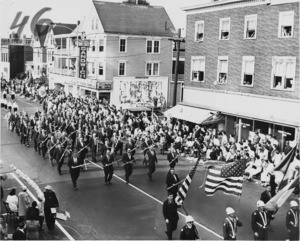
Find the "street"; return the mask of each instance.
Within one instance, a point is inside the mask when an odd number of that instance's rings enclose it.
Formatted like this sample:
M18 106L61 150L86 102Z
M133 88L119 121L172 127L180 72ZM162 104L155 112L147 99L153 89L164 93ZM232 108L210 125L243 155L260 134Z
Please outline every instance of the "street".
M62 170L63 175L59 175L55 167L51 167L47 158L43 160L34 150L32 145L28 148L21 144L18 136L7 129L4 110L1 114L1 158L4 163L3 172L11 172L9 165L13 164L29 176L43 190L46 185L50 184L57 195L60 203L60 209L68 211L72 217L66 221L58 221L65 230L76 240L114 239L133 240L160 240L168 238L165 234L166 227L162 212L162 202L166 200L167 196L165 180L169 168L166 155L161 155L157 149L158 161L156 171L153 176L153 183L148 180L147 169L142 165L143 157L139 149L136 156L137 162L134 166L129 186L125 182L124 171L122 167L115 164L114 176L112 180L112 185L104 185L104 174L100 162L89 164L87 170L82 170L78 182L78 191L73 191L71 180L66 162L66 158ZM246 240L253 239L253 235L251 227L251 214L256 208L256 202L260 197L260 193L265 189L258 183L245 181L243 185L243 193L241 198L225 195L219 191L212 197L207 197L204 192L204 187L198 188L203 184L206 171L203 166L199 166L189 189L184 205L187 212L194 217L201 240L222 240L222 225L226 216L225 210L229 205L237 211L237 215L243 223L237 234L238 239ZM287 239L287 233L285 225L285 216L289 206L287 201L276 215L275 220L271 222L273 231L269 233L269 240L282 240ZM176 171L180 179L184 179L195 163L195 159L191 160L181 157L176 167ZM19 111L26 110L30 115L36 111L41 110L41 106L22 97L17 96ZM56 228L54 234L48 234L45 227L43 234L43 239L67 239L63 232ZM173 234L174 239L178 239L181 227L185 224L185 211L179 207L180 217L177 230ZM8 188L15 186L20 187L20 183L16 181L13 175L9 175L7 180L4 184L6 195ZM117 159L121 159L118 154Z

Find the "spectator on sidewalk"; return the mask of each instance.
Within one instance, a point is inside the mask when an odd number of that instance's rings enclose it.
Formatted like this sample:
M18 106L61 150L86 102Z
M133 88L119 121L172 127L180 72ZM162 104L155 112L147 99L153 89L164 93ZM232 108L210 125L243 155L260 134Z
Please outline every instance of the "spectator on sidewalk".
M12 212L18 212L18 208L19 202L18 196L16 194L16 190L17 189L13 188L12 189L8 195L6 201L8 203L9 207Z
M28 187L24 186L23 185L22 190L18 195L19 201L19 207L18 214L19 212L19 217L26 217L27 211L28 208L30 204L30 200L29 196L27 192L27 188Z

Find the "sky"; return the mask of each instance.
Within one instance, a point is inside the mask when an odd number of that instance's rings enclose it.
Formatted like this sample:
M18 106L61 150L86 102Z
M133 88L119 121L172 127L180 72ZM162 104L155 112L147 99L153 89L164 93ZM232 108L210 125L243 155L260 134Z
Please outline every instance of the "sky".
M49 19L54 22L67 23L72 23L76 24L78 20L82 20L89 12L92 5L92 0L0 0L0 37L8 37L13 30L10 29L18 12L21 12L19 19L16 23L16 25L22 22L23 18L27 18L27 22L24 26L22 33L22 35L26 34L26 37L31 37L32 34L30 28L31 23L34 18L38 18L37 13L44 8L49 8L40 15L40 19ZM167 12L175 28L186 28L186 13L180 9L183 7L197 5L211 1L209 0L148 0L149 4L155 6L163 6ZM124 0L105 0L108 2L121 2ZM15 28L16 33L17 28Z

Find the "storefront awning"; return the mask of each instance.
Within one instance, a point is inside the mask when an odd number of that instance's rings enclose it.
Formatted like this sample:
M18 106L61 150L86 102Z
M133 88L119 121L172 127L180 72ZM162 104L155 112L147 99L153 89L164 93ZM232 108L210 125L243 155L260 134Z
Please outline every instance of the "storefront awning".
M201 123L203 124L201 125L210 125L223 122L225 121L225 116L219 113L216 113L216 114L209 117Z
M193 123L200 124L205 120L214 114L209 110L202 109L194 107L182 105L179 104L164 112L164 116L171 118L176 118L182 120L188 121Z

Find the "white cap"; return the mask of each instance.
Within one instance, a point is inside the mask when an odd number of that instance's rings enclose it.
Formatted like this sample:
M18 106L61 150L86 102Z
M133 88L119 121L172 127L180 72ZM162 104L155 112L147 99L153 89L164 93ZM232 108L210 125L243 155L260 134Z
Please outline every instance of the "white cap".
M298 207L298 203L296 201L292 200L290 203L290 207Z
M264 207L265 205L263 201L259 200L257 202L257 207Z
M189 216L186 216L186 223L190 222L194 222L194 220L192 216L191 215L187 215Z
M46 185L45 188L47 190L52 190L52 187L50 185Z
M226 210L226 214L229 215L235 213L234 209L230 207L227 207Z

